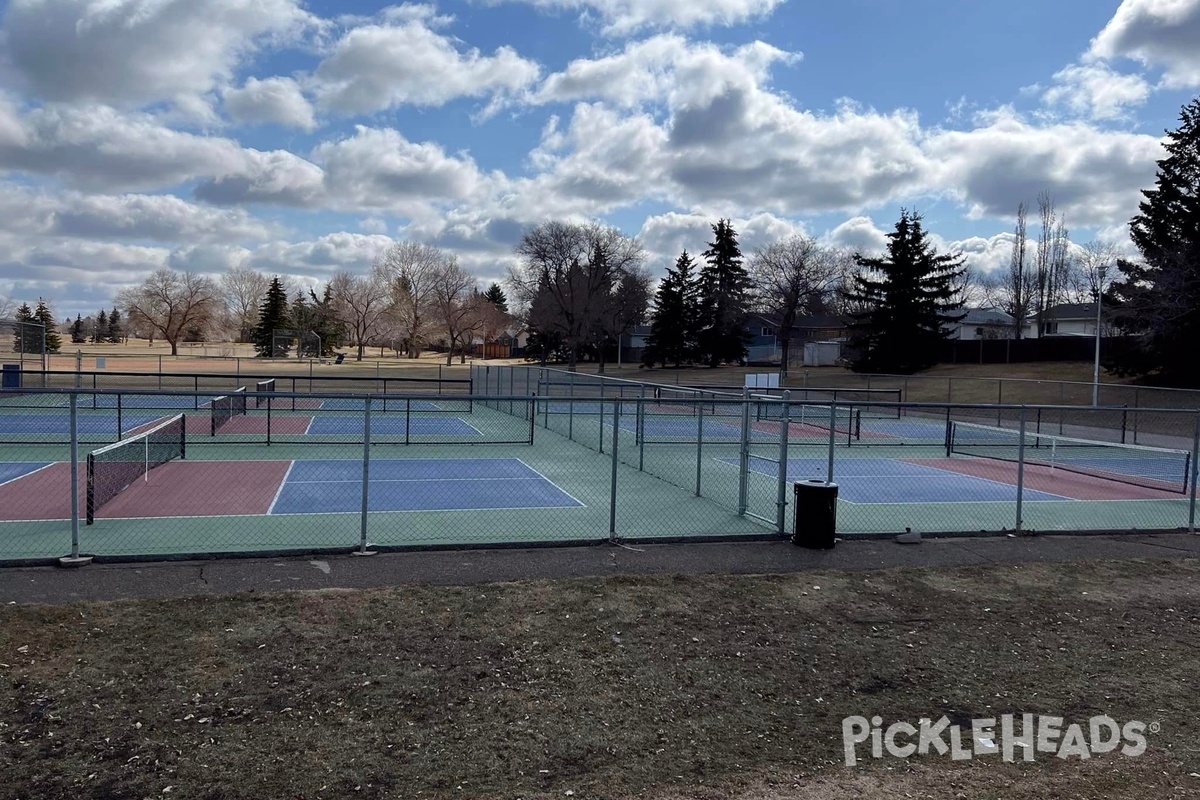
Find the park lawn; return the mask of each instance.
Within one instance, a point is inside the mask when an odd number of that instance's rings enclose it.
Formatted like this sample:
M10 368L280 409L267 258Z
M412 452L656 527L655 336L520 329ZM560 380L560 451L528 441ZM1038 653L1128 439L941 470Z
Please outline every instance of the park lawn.
M912 798L1185 797L1199 792L1200 648L1200 560L1181 559L753 576L610 577L465 586L278 593L0 608L0 798L451 798ZM922 717L962 720L1027 712L1082 722L1096 714L1160 725L1145 755L1063 760L1044 753L1032 764L1006 764L994 756L963 763L936 756L842 764L841 720L852 714L914 723Z

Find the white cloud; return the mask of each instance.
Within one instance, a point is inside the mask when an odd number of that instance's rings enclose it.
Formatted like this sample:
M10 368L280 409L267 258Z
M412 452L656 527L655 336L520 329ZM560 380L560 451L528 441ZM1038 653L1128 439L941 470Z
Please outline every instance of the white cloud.
M266 240L272 235L272 228L253 218L243 209L215 209L194 205L172 195L87 195L76 192L66 192L58 195L35 191L19 186L0 184L0 229L38 236L98 240L181 242Z
M726 51L712 43L695 43L675 34L665 34L627 44L623 51L598 58L583 58L572 61L563 71L552 74L525 99L532 103L562 102L601 99L628 109L647 102L666 102L673 106L710 102L730 85L748 87L768 82L770 68L776 63L792 64L800 60L800 54L789 53L759 41Z
M1033 201L1040 191L1051 195L1070 226L1110 225L1135 212L1142 188L1154 183L1155 160L1162 157L1161 142L1154 136L1098 130L1080 122L1037 127L1004 110L971 131L932 131L922 143L926 152L937 155L937 171L930 188L953 194L969 208L972 217L1011 217L1019 201Z
M394 242L388 236L338 232L310 240L298 242L276 241L258 247L249 254L245 263L253 268L274 274L288 274L323 281L329 279L335 271L346 270L361 274L367 271L377 256Z
M247 79L242 88L227 88L223 94L223 104L226 111L234 121L246 123L273 123L308 130L316 128L313 108L304 96L295 80L284 77L273 77L261 80L252 77Z
M202 97L229 80L238 64L268 39L278 42L296 36L314 21L294 0L189 0L185 2L151 2L147 0L11 0L3 20L3 49L19 80L44 100L68 102L95 102L132 108L163 101L195 104Z
M540 68L508 46L499 47L491 57L472 49L461 53L453 40L434 31L428 25L430 18L412 14L394 19L401 24L371 24L351 29L338 41L327 58L320 63L310 81L320 107L325 110L348 115L369 113L400 105L439 106L458 97L477 97L520 90L538 78Z
M859 215L846 220L824 235L823 239L834 246L866 254L883 252L887 245L886 232L875 225L874 221L869 217Z
M1200 0L1124 0L1104 29L1092 40L1087 56L1094 59L1129 58L1164 70L1164 84L1171 88L1188 88L1200 86Z
M1129 107L1142 105L1150 95L1151 87L1140 75L1120 74L1104 63L1072 64L1053 75L1054 84L1043 93L1042 98L1047 105L1066 107L1073 115L1098 120L1118 119L1128 115Z
M608 35L627 35L646 28L686 29L703 26L737 24L769 16L785 0L523 0L536 7L579 11L584 21L597 17L602 21L602 30Z
M413 205L446 200L465 200L475 195L484 179L473 160L466 156L449 156L437 144L408 142L398 131L357 126L355 136L335 142L324 142L313 150L313 159L324 166L327 189L340 205L356 208L393 208L407 204Z

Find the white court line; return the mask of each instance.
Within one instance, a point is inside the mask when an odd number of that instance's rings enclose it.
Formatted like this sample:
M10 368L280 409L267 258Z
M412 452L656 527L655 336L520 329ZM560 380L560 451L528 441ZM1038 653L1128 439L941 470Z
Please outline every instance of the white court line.
M511 459L520 463L525 467L533 472L543 480L549 483L558 490L582 507L587 506L576 498L556 483L548 478L542 473L527 463L521 458Z
M372 476L369 481L372 484L381 483L419 483L434 482L438 483L461 482L529 481L537 481L546 479L535 477L526 477L498 478L494 476L490 477L468 478L442 478L438 477L422 478L376 478ZM363 479L360 477L344 479L325 479L297 480L291 482L294 484L350 484L361 485Z
M290 474L296 463L296 460L291 460L284 477L279 486L266 513L268 515L272 514L274 508L284 488L288 481Z
M46 469L58 462L51 462L29 472L23 473L0 483L0 487L2 487L26 477ZM20 462L7 462L10 463L22 463Z

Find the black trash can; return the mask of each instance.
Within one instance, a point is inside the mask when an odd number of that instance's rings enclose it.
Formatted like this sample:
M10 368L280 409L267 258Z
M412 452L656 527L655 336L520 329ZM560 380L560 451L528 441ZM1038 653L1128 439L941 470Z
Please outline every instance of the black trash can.
M830 549L835 546L836 510L838 491L837 484L815 479L794 482L794 531L792 543L796 545L816 549Z

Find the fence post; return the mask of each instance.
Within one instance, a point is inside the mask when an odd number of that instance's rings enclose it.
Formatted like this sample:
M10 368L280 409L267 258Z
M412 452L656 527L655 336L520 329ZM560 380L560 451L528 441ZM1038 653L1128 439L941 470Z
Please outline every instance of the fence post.
M410 445L411 406L411 398L405 398L405 445Z
M645 426L645 384L640 387L640 397L637 408L636 437L639 448L639 471L644 471Z
M780 535L784 535L786 531L787 486L789 442L789 409L790 391L784 390L781 397L782 401L780 424L780 449L778 471L777 513L777 530Z
M574 405L575 394L574 387L574 373L569 374L569 381L568 418L568 440L573 441L573 427Z
M371 418L372 397L368 394L364 400L364 420L363 443L360 528L359 547L353 553L361 556L374 555L374 551L368 551L367 544L369 482L369 477Z
M1139 389L1135 386L1133 405L1135 412L1133 422L1133 443L1138 444L1138 427L1140 412Z
M91 559L79 559L79 509L78 486L78 427L77 394L73 392L70 395L69 419L70 437L70 474L71 542L71 548L70 555L65 559L60 560L65 564L75 564L86 563Z
M696 462L696 482L695 497L701 497L702 459L703 431L703 404L696 404L697 414L697 439Z
M122 395L118 393L116 397L117 425L117 440L119 441L123 439L123 432Z
M738 510L738 516L745 515L748 507L748 478L750 447L750 404L749 400L750 388L746 386L743 390L742 402L741 441L739 465Z
M1026 439L1026 408L1022 405L1020 415L1017 472L1017 492L1016 505L1015 532L1019 534L1022 530L1022 512L1024 481L1025 451Z
M834 454L836 431L836 405L830 404L829 427L828 445L827 458L827 483L832 483L834 474Z
M1190 473L1191 483L1190 492L1188 528L1190 533L1195 533L1196 510L1197 502L1197 481L1200 476L1200 465L1198 461L1200 457L1200 414L1198 414L1195 421L1191 456Z
M616 543L616 515L617 493L618 453L620 407L621 402L619 398L614 401L613 423L613 430L611 450L610 508L609 533L609 541ZM601 432L603 428L601 423Z
M528 442L531 446L534 442L534 434L536 425L537 409L537 402L538 394L535 390L531 396L529 412L529 440Z

